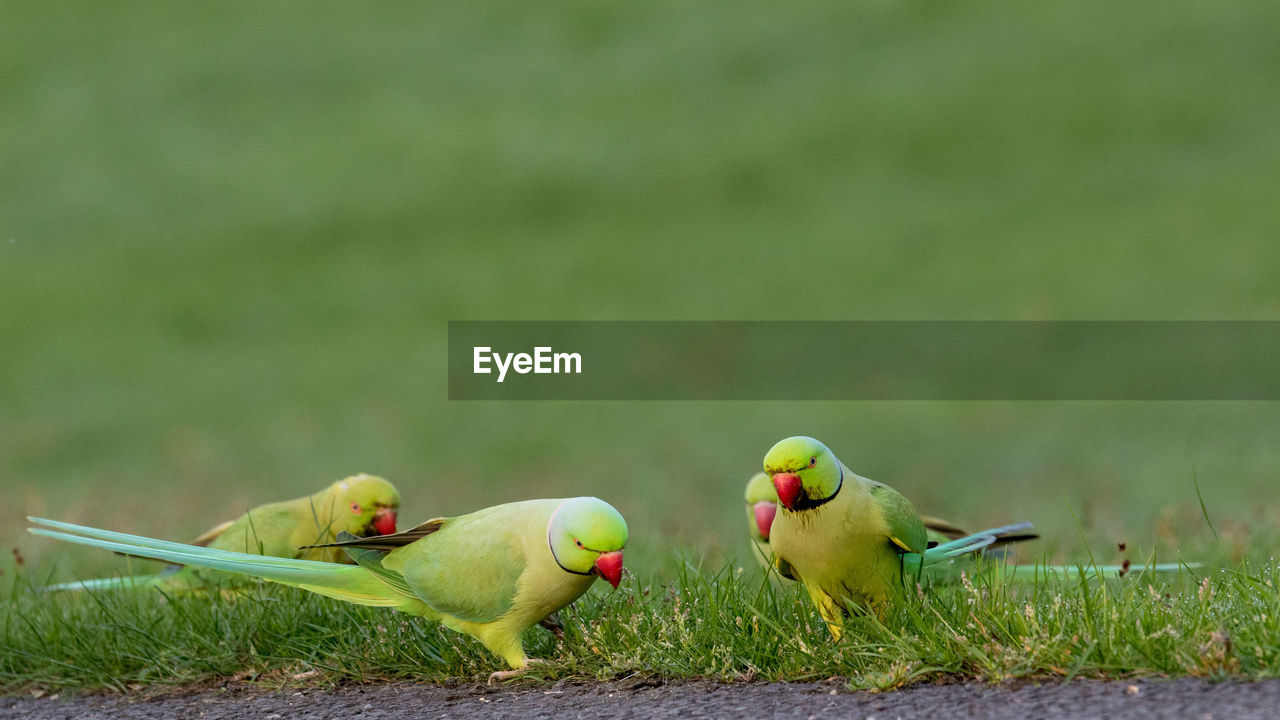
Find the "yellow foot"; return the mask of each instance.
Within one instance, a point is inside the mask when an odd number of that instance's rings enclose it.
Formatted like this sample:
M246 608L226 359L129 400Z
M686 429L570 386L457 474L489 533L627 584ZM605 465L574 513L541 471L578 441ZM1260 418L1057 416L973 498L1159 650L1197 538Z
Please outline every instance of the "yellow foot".
M529 665L545 663L547 661L531 658L526 660L526 666L522 668L493 672L489 677L488 684L492 685L500 681L504 681L518 677L527 670Z

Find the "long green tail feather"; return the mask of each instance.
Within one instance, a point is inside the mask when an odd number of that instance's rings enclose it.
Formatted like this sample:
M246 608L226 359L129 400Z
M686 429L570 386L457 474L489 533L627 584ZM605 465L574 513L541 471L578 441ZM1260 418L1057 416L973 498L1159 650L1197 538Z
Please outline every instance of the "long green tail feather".
M962 555L976 552L995 543L1004 536L1022 532L1031 529L1032 525L1028 522L1023 522L982 531L930 548L923 553L923 563L925 567Z
M345 601L363 605L397 607L408 605L407 598L361 567L341 564L254 555L199 547L32 517L27 519L40 527L27 529L33 534L137 556L252 576L300 588Z
M46 586L42 589L47 592L86 590L91 591L106 591L120 588L135 589L149 587L156 584L164 576L158 575L144 575L142 576L122 576L82 580Z
M1192 571L1201 567L1202 563L1163 563L1145 565L1131 564L1127 567L1122 565L1104 565L1100 566L1086 565L1009 565L995 564L987 568L982 568L978 572L989 572L1002 579L1022 581L1041 580L1056 577L1065 579L1138 577L1149 574L1166 575Z
M1031 523L1023 522L978 532L928 549L923 555L922 564L927 576L934 580L956 579L956 571L967 570L972 574L989 573L1003 579L1020 581L1046 579L1051 576L1068 579L1104 577L1134 577L1148 573L1166 575L1201 568L1200 563L1172 563L1140 565L1071 566L1063 565L1008 565L1001 561L991 561L989 557L985 563L949 567L941 565L962 555L971 554L1004 541L1015 541L1028 538L1024 533L1032 527ZM920 566L909 561L905 567L909 570L919 572Z

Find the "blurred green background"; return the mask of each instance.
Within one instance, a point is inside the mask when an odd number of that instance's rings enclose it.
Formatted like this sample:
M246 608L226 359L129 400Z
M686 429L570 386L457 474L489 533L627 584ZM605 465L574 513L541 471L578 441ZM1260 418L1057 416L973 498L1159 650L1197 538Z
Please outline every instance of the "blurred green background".
M828 3L506 3L423 7L327 3L5 3L0 36L0 541L39 561L60 557L59 576L120 566L107 553L54 548L22 532L27 513L182 539L258 503L304 494L354 471L386 475L403 489L405 523L518 498L593 493L614 502L633 525L628 563L643 570L665 567L674 548L746 558L740 489L773 441L798 432L823 438L854 470L897 486L922 509L971 526L1032 519L1048 537L1040 548L1059 557L1082 557L1081 534L1108 561L1118 540L1143 549L1198 546L1208 537L1193 490L1193 470L1233 552L1267 552L1254 529L1280 526L1280 403L456 403L446 401L445 330L450 319L1280 319L1280 43L1280 5L1198 3L1053 5L871 2L845 9Z

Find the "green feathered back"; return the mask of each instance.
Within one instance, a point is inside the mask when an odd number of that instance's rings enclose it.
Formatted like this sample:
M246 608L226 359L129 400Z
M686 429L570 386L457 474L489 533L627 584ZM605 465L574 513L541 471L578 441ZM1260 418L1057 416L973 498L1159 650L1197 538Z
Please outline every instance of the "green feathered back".
M552 514L563 500L535 500L491 507L463 516L444 520L439 529L414 545L392 551L381 561L384 567L399 572L429 605L439 611L473 623L491 622L511 609L518 587L517 582L525 569L524 546L531 540L545 547L547 527ZM423 552L423 546L430 546L430 552Z

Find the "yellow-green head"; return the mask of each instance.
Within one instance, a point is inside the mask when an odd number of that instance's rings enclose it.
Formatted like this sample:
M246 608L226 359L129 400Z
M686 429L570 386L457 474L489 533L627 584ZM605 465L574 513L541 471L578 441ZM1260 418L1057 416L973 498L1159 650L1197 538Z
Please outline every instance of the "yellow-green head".
M750 479L746 487L745 498L749 528L752 535L756 540L767 543L775 514L777 509L778 497L770 477L762 472L755 475Z
M335 482L329 489L333 511L333 533L344 530L360 537L392 534L396 532L396 522L400 501L400 495L394 486L383 478L366 474L359 474Z
M622 570L623 550L628 538L627 526L622 516L608 503L593 497L580 497L565 500L552 515L548 530L548 543L554 558L561 568L574 574L602 576L615 588L620 584Z
M817 507L835 495L840 488L843 478L843 469L841 463L825 445L816 439L805 436L796 436L779 441L767 453L764 460L764 471L768 474L777 493L779 503L789 511L799 511Z

